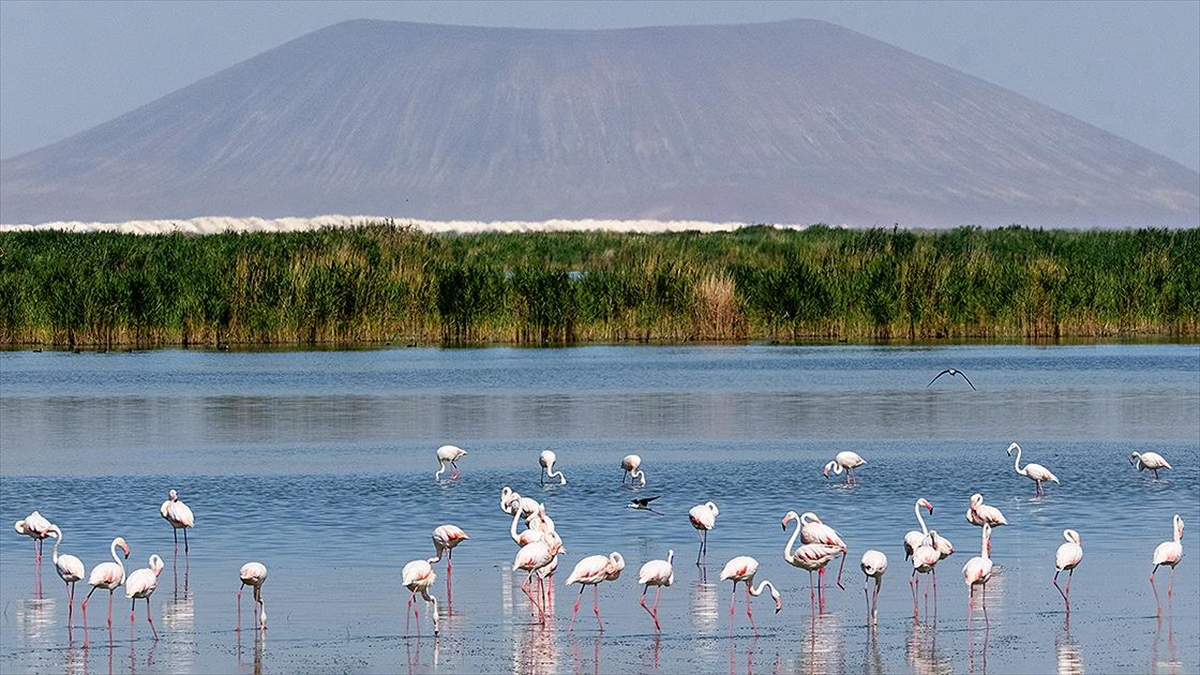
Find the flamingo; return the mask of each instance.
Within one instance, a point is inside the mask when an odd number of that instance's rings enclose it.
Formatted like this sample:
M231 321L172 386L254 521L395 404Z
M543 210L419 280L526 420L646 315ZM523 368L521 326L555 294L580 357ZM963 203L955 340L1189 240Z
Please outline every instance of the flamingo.
M542 604L534 599L529 589L534 573L551 564L557 565L557 555L566 551L559 536L556 532L552 531L544 534L541 539L522 546L515 557L512 571L523 570L529 572L526 580L521 587L523 591L538 610L541 619L541 623L545 624L545 613ZM540 582L546 577L538 577Z
M721 581L731 580L733 584L733 591L731 595L730 616L730 630L732 630L736 597L736 587L739 582L743 583L747 591L746 610L753 629L758 632L751 611L751 597L757 597L761 595L764 588L770 588L770 593L775 605L776 614L780 612L782 607L781 596L770 580L763 580L757 587L753 587L754 578L759 568L759 563L755 558L748 556L738 556L727 562L722 571L720 577Z
M265 603L262 598L261 588L267 577L267 568L261 562L248 562L241 567L239 571L240 585L237 593L238 603L238 619L237 630L240 631L240 611L242 591L247 584L253 588L253 597L260 610L260 629L264 630L267 628L266 621Z
M798 527L789 540L785 543L784 556L785 561L794 566L809 572L810 576L810 601L817 604L813 591L814 587L818 593L822 592L819 583L814 586L812 582L812 575L814 571L822 572L835 555L846 552L844 546L839 546L821 543L804 544L793 551L797 538L801 536L802 527ZM794 511L789 511L783 519L782 526L785 533L788 521L799 518ZM821 603L823 605L823 597Z
M918 617L917 591L919 584L918 573L931 573L941 558L937 543L938 536L935 530L930 530L921 543L914 551L912 557L913 571L910 577L910 587L912 591L914 603L914 618ZM925 595L928 603L928 588ZM936 614L936 592L935 594L935 616Z
M539 458L539 463L546 473L544 477L539 474L540 481L543 482L546 478L553 479L558 476L561 485L565 485L567 481L564 474L560 470L556 472L553 469L556 459L556 454L552 451L547 449L541 452Z
M1159 566L1165 565L1171 567L1170 579L1168 589L1168 597L1172 597L1173 581L1175 567L1183 557L1183 550L1181 542L1184 528L1184 520L1177 514L1173 517L1174 541L1166 541L1159 544L1154 551L1152 561L1154 566L1149 578L1158 606L1158 614L1161 615L1161 606L1154 583L1154 575Z
M185 541L185 555L188 551L187 529L194 527L194 517L190 508L182 501L178 499L178 492L172 488L169 492L169 499L160 506L160 516L172 525L175 542L175 549L177 553L178 543L178 530L183 528Z
M667 558L663 560L659 559L649 561L640 568L638 583L644 586L640 601L641 606L652 616L657 630L661 630L657 615L657 608L662 587L669 587L674 583L673 561L674 551L669 549ZM646 605L645 596L650 585L656 586L656 592L653 609Z
M964 373L953 368L947 368L934 377L927 386L927 388L943 375L950 375L951 377L960 376L971 386L972 390L976 390L976 389L969 379Z
M555 525L553 519L549 517L544 503L539 503L538 508L536 513L526 519L527 527L545 532L555 529Z
M432 618L435 636L439 635L439 622L437 600L435 596L430 595L429 591L436 579L436 575L428 561L423 559L409 561L402 569L402 583L411 593L408 603L408 609L412 609L413 615L418 621L418 635L420 631L419 610L413 605L417 592L421 593L425 601L433 603ZM406 638L408 634L410 618L406 609Z
M629 454L622 459L621 466L632 482L632 480L640 478L640 484L644 486L646 483L644 472L639 469L642 461L639 455L635 454ZM623 475L623 485L625 480L625 475Z
M502 511L507 514L512 515L514 509L512 502L519 499L519 506L521 517L528 517L538 513L540 503L530 497L523 497L506 485L501 491L501 497L500 506Z
M700 567L702 556L706 557L706 538L707 532L715 527L715 521L720 512L717 506L712 500L694 507L689 511L689 520L691 524L698 532L700 539L700 545L696 565Z
M1130 463L1136 467L1139 471L1150 469L1153 473L1156 480L1158 479L1158 470L1163 469L1172 469L1171 465L1159 454L1154 452L1148 452L1140 453L1135 451L1130 454Z
M985 523L982 528L981 555L968 560L963 568L964 580L970 590L968 601L968 622L970 622L970 615L973 604L973 595L975 586L980 585L982 590L981 599L986 625L990 626L986 610L986 584L990 578L993 568L993 563L989 557L990 549L990 537L992 526Z
M518 534L517 529L517 524L521 518L521 512L517 505L517 499L514 499L512 504L513 518L510 529L510 536L518 546L524 546L534 542L542 540L546 533L553 530L544 530L537 528L527 526L527 529Z
M625 566L625 561L620 553L613 551L609 556L597 555L587 556L578 562L564 584L569 585L573 583L580 583L580 592L574 605L574 609L568 632L572 630L585 587L589 585L593 586L594 592L594 612L598 622L600 631L604 632L604 626L601 619L598 604L598 585L603 582L617 580Z
M467 451L453 445L443 445L438 448L436 452L436 456L439 463L439 470L434 474L435 480L439 480L441 475L445 470L448 463L451 467L451 471L449 477L450 480L454 480L461 476L461 471L457 466L456 461L467 454Z
M1045 494L1041 483L1047 481L1052 481L1058 484L1059 482L1058 478L1044 466L1034 463L1028 463L1023 469L1019 465L1022 449L1015 441L1007 448L1007 453L1010 457L1014 448L1016 451L1016 456L1014 460L1014 466L1016 473L1034 480L1036 484L1036 495L1041 496Z
M867 601L868 619L870 625L877 625L877 602L883 576L887 569L888 561L885 554L876 550L869 550L864 553L860 562L860 567L864 574L864 595ZM875 582L875 587L873 597L868 596L867 585L872 577Z
M49 537L53 525L36 510L24 519L15 522L14 529L20 534L33 538L35 543L35 562L40 562L42 553L42 541Z
M974 493L970 499L970 505L965 514L966 521L971 524L980 527L986 524L994 528L1009 524L1003 514L998 508L984 504L984 497L979 493ZM988 540L990 546L990 536Z
M852 451L842 451L837 454L834 460L827 463L824 467L824 475L827 480L831 471L835 474L846 473L846 484L855 484L857 481L854 473L854 469L860 466L865 465L866 461L859 455Z
M1068 615L1070 610L1069 597L1069 588L1074 569L1079 565L1083 557L1083 550L1081 546L1081 539L1079 533L1072 529L1065 529L1063 533L1066 543L1061 544L1056 552L1056 571L1053 581L1054 586L1059 590L1065 602ZM1063 571L1068 571L1068 578L1066 591L1059 587L1057 583L1058 575Z
M914 512L921 527L921 531L910 531L905 536L904 544L906 561L922 543L929 531L920 513L920 507L926 507L932 516L934 506L924 498L920 498L914 505ZM952 543L947 539L939 535L936 539L934 544L939 554L939 561L950 556L955 550ZM932 574L936 593L936 568L933 569Z
M849 552L847 546L836 530L826 524L813 512L806 512L798 517L801 524L800 535L802 544L818 543L841 548L844 554ZM836 583L840 588L844 590L842 582L842 572L844 568L845 558L843 554ZM823 582L823 567L818 576ZM795 512L789 512L790 516L795 517Z
M54 564L57 572L67 587L69 595L68 609L69 607L68 623L69 627L73 614L73 598L75 583L85 577L86 573L84 565L78 557L68 554L60 555L58 550L63 538L62 530L56 525L51 525L51 533L56 539L52 554Z
M149 567L136 570L127 577L125 597L131 600L131 630L134 622L136 603L136 599L146 599L147 619L151 626L155 642L159 638L151 617L149 597L158 586L158 577L164 567L164 561L156 554L152 554L149 558Z
M445 524L433 529L432 538L437 556L427 559L431 565L440 562L444 551L446 552L447 560L447 576L451 574L452 550L458 545L469 538L466 532L454 524Z
M110 630L112 625L112 594L114 590L124 584L126 579L125 569L121 558L118 557L116 552L118 548L122 549L127 560L130 550L128 545L122 537L117 537L111 542L110 549L111 556L115 562L108 562L102 563L93 568L89 577L89 583L92 587L85 599L81 604L84 619L85 639L85 645L87 640L86 627L87 629L86 606L88 601L96 589L102 588L110 592L108 623Z

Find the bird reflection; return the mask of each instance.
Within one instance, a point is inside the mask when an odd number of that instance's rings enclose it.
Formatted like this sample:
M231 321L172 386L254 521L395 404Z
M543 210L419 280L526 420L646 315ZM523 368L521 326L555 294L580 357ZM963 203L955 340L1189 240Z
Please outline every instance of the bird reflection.
M195 660L196 648L194 627L195 613L193 594L183 592L177 585L171 599L164 603L162 609L162 622L173 637L167 644L166 653L167 663L163 664L163 669L172 672L185 672L191 670Z
M755 633L746 652L746 671L747 675L752 675L753 671L753 658L759 642L759 635ZM730 635L728 640L729 646L729 671L730 675L734 675L737 671L735 663L735 638Z
M556 618L552 608L548 608L545 625L537 624L513 631L513 671L529 675L549 675L559 672L558 656L555 625Z
M266 637L266 630L257 630L255 634L253 646L252 666L254 675L261 675L263 668L263 654L265 649ZM239 667L244 667L242 643L242 631L236 631L237 649L237 658ZM173 672L184 672L181 670L177 669L173 669Z
M990 629L986 623L983 629L982 646L977 657L976 657L975 641L979 638L971 633L979 634L978 627L973 632L969 623L967 628L968 638L968 672L974 674L978 666L980 673L985 675L987 670L987 651Z
M1171 675L1178 675L1182 670L1182 665L1176 657L1174 644L1173 615L1168 615L1167 622L1167 652L1165 661L1159 661L1159 653L1161 637L1163 630L1163 620L1161 616L1158 618L1156 630L1151 649L1151 659L1150 672L1165 672Z
M914 619L906 648L906 652L911 670L916 675L931 675L950 671L949 663L942 657L938 655L936 646L937 630L936 623L923 623Z
M1084 671L1079 644L1073 639L1069 631L1069 618L1065 628L1056 639L1057 675L1081 675Z
M583 670L583 665L580 654L580 648L578 639L573 632L570 636L572 648L574 666L573 669L575 673L582 674ZM594 675L598 675L601 671L600 664L600 650L603 634L597 633L593 639L593 671Z
M882 664L881 655L879 647L877 630L871 628L868 632L866 647L864 654L864 662L863 671L864 675L884 675L884 670Z
M807 637L807 655L805 672L814 673L845 672L842 628L838 614L822 613L820 614L810 614L809 629Z
M30 647L43 645L48 646L53 639L52 633L56 622L56 600L52 598L34 598L18 600L16 611L16 621L25 636L25 644Z
M707 582L707 576L702 570L700 578L693 585L693 590L691 594L692 607L691 616L694 630L698 633L709 633L715 629L718 618L718 602L716 584Z
M650 650L653 670L658 670L660 661L661 643L661 633L655 633L653 637L653 642ZM645 664L647 660L644 655L642 661ZM642 670L647 669L644 665Z

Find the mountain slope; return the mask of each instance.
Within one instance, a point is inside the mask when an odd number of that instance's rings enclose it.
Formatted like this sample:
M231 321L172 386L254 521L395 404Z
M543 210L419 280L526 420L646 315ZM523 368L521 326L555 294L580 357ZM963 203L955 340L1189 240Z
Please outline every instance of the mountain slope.
M1001 88L851 31L817 21L585 31L478 28L354 20L320 30L259 55L86 132L0 163L0 221L101 220L207 215L264 216L365 213L434 219L679 218L760 222L944 225L1023 223L1033 225L1195 225L1200 223L1200 176L1177 163Z

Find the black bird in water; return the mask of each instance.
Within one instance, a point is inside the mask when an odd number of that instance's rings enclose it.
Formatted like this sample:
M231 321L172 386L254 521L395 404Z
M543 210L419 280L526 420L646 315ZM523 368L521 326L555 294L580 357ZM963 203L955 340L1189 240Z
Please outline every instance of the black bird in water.
M927 386L927 388L932 385L935 381L943 375L960 376L971 386L972 390L977 390L966 375L964 373L953 368L949 368L942 371L936 376L931 381Z
M659 496L651 496L653 497L637 498L632 499L627 506L629 508L642 510L646 510L661 515L661 514L653 509L650 505L651 502L659 498Z

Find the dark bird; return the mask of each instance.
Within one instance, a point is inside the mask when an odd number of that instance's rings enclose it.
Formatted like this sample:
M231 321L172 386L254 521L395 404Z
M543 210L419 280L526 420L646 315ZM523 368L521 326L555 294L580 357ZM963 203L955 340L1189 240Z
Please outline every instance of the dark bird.
M942 371L936 376L931 381L927 386L927 388L932 385L935 381L943 375L949 374L951 376L961 376L970 385L973 390L977 390L966 375L964 373L953 368L949 368Z
M627 506L629 508L643 510L647 510L653 513L660 514L652 508L650 504L653 501L659 498L659 496L651 496L653 497L638 498L632 499Z

